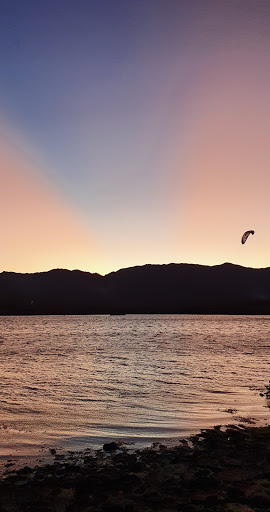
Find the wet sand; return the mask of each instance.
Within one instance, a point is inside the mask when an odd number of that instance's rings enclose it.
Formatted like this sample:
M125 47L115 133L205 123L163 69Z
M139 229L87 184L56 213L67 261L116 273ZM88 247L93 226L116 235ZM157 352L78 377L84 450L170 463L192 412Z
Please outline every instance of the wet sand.
M76 512L85 511L128 512L171 511L186 512L257 512L270 510L270 427L255 427L240 425L232 425L224 429L218 426L212 429L203 430L200 434L181 440L173 448L158 444L146 449L130 452L128 448L111 443L94 454L88 450L71 453L65 456L52 451L53 462L43 466L27 467L12 472L12 466L6 468L6 472L1 479L0 510L4 512L18 511L27 512Z

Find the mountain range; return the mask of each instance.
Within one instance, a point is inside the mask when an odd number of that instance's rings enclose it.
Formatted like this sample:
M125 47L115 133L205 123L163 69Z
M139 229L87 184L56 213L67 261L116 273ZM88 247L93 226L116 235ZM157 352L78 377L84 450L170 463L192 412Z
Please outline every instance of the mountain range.
M172 264L163 265L146 265L122 269L104 276L77 270L56 269L45 272L26 274L11 272L0 272L0 315L58 314L83 314L168 313L225 314L270 314L270 268L253 269L227 263L215 266L207 266L192 264Z

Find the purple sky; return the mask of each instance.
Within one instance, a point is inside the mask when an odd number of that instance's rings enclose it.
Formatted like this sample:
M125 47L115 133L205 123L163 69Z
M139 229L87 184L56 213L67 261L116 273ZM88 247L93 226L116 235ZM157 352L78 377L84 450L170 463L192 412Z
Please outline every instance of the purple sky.
M4 256L0 266L4 270L30 271L45 270L49 266L76 268L103 273L125 266L147 263L163 263L187 261L209 264L221 263L225 260L256 266L268 266L268 254L259 238L255 250L255 236L245 254L239 252L238 241L242 230L259 228L270 221L266 198L256 189L258 205L264 205L259 214L255 206L251 216L245 205L229 197L232 186L240 191L244 162L262 160L260 168L246 167L250 188L245 189L247 201L253 189L250 182L259 174L266 190L268 169L267 140L264 148L254 142L252 155L247 157L246 149L255 133L245 135L238 144L238 107L248 113L246 124L259 127L264 137L268 138L269 44L270 5L268 1L168 0L2 0L0 7L0 59L1 65L0 102L2 143L13 147L18 165L30 162L33 179L43 179L51 190L55 205L46 213L45 205L40 213L40 229L29 226L24 258ZM73 256L69 258L68 236L62 240L62 247L55 252L55 232L51 239L44 227L57 213L57 200L68 216L75 219L70 234ZM225 213L227 206L233 214L235 232L225 248L221 242L216 246L218 227L212 220L218 219L223 230L229 229L232 218ZM74 250L76 226L88 240L90 249L78 244L78 253ZM8 172L7 155L3 149L1 170L2 192ZM15 255L17 244L14 226L11 222L9 230L14 236L3 240L6 246L10 243ZM46 240L47 260L35 248L36 238ZM202 219L210 237L189 235L196 230L202 233ZM27 202L42 193L38 185L27 198ZM222 149L214 158L210 149L211 145ZM220 140L211 143L220 128ZM10 216L2 211L8 226ZM24 207L21 203L19 216L23 215ZM65 224L64 215L58 229ZM218 185L226 180L223 190ZM221 194L221 202L215 199Z

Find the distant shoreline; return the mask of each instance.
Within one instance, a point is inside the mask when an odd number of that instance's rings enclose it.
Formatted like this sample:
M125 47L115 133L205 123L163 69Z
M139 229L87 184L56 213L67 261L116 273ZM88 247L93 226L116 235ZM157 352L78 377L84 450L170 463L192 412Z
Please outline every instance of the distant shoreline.
M0 272L0 316L23 315L87 315L108 314L112 316L122 316L126 314L158 314L251 315L270 315L270 268L254 269L226 263L212 267L190 264L149 265L118 270L105 276L85 272L60 269L30 274L18 274L11 272Z

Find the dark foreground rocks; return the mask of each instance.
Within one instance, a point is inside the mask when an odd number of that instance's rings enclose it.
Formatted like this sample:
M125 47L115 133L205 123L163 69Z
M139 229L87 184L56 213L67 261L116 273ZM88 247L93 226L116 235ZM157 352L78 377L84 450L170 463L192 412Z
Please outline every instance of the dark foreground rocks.
M86 452L78 458L74 457L57 458L56 454L54 464L32 469L27 467L2 477L0 491L0 512L102 512L148 512L152 511L175 512L251 512L270 511L270 427L240 427L231 426L224 431L217 427L182 441L172 449L162 445L131 453L125 450L98 451L95 457Z

